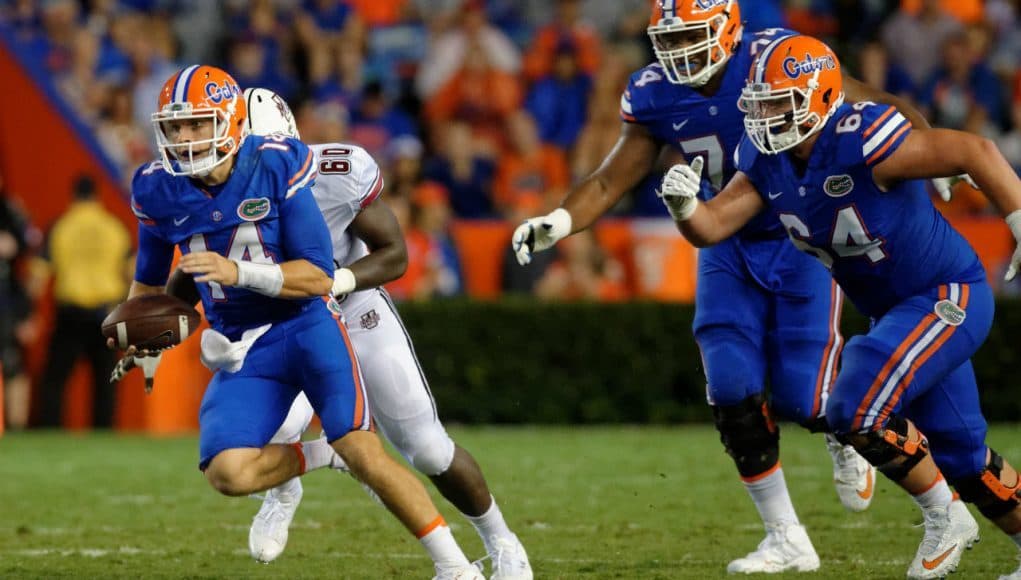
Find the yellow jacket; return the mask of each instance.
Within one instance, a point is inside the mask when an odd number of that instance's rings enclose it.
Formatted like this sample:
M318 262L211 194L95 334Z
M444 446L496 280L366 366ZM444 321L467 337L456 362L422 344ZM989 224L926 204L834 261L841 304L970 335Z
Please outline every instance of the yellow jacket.
M127 294L128 285L125 263L131 251L131 240L129 232L118 218L105 210L97 200L75 201L65 214L59 218L52 228L49 243L50 264L55 281L54 296L58 304L68 304L85 308L90 308L121 302Z

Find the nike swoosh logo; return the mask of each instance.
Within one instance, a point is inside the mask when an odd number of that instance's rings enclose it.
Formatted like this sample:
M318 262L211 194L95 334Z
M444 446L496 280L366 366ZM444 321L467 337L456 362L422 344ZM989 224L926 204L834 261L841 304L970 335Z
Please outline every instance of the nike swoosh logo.
M874 489L874 478L872 473L873 467L869 466L869 471L866 478L866 486L864 490L857 490L856 492L859 497L864 500L868 500L872 497Z
M774 193L770 192L769 194L768 192L768 197L770 200L774 200L783 195L783 192Z
M956 544L948 549L938 557L932 560L922 559L922 566L927 570L932 570L939 566L956 548L958 544Z
M174 217L173 221L175 226L179 226L189 219L191 215L187 215L179 219Z
M687 119L679 123L673 123L672 126L675 131L679 131L688 123L690 119Z

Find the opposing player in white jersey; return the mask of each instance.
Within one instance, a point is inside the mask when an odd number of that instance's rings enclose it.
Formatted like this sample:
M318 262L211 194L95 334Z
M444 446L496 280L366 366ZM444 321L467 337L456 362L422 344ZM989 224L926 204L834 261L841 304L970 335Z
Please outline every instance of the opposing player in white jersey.
M403 235L392 212L378 197L384 185L380 168L364 149L349 144L310 145L320 172L312 191L331 232L336 263L333 292L343 313L366 386L372 416L387 440L419 471L429 477L441 493L470 521L482 538L492 563L493 580L530 580L533 574L525 551L515 534L509 529L475 459L451 439L440 421L427 381L419 365L411 341L389 296L380 286L401 276L407 265L407 253ZM296 478L269 492L249 534L252 557L269 562L282 552L287 536L287 527L301 497L301 478ZM249 107L250 132L259 135L278 133L299 137L290 109L281 97L266 89L247 89L244 94ZM313 411L305 396L299 396L273 441L294 443L307 428ZM291 496L291 505L281 507L275 496ZM273 515L282 509L288 512L283 519Z

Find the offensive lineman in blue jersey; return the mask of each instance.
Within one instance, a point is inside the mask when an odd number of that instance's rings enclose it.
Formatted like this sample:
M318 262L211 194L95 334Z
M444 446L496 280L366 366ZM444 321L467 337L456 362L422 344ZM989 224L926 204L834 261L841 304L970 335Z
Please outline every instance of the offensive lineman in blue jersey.
M843 353L843 366L827 404L826 415L831 428L889 478L914 496L924 514L925 536L908 571L908 578L941 578L956 568L964 549L978 539L978 525L960 502L953 501L949 485L1021 546L1021 482L1015 469L985 444L986 429L970 358L986 338L993 320L993 296L976 253L932 205L919 179L968 172L1003 214L1018 244L1006 276L1013 279L1021 262L1021 182L992 142L975 135L947 130L912 130L912 124L893 108L866 102L844 105L839 62L827 45L806 36L775 39L757 56L741 99L747 135L735 154L739 171L717 197L699 204L699 168L677 165L665 175L662 193L678 206L677 223L684 235L699 247L715 244L735 234L767 206L780 218L794 246L823 263L860 311L874 319L870 332L850 339ZM1021 578L1021 569L1008 577Z
M794 510L779 462L779 433L770 417L773 413L815 430L826 430L822 413L834 377L842 344L839 328L842 295L825 269L791 248L776 217L765 213L746 226L739 237L700 254L694 332L705 363L708 396L722 440L765 524L767 536L755 551L728 564L731 572L778 572L789 569L812 570L819 566L818 557ZM599 169L570 192L561 208L544 217L529 219L515 231L513 244L520 263L528 263L531 252L547 249L564 236L589 227L652 169L664 145L692 160L703 155L710 171L699 194L708 200L734 174L733 153L744 133L737 102L755 53L775 39L796 34L783 28L742 35L739 7L735 0L663 0L657 4L649 31L659 61L634 73L621 102L623 122L620 140ZM852 448L827 436L838 496L849 510L863 511L872 499L875 471ZM848 81L856 90L852 97L891 101L892 97L869 90L864 84ZM771 391L768 409L764 392L768 380Z
M246 135L246 104L234 79L218 68L195 65L174 74L163 87L153 122L162 160L139 168L133 182L132 207L140 222L137 272L128 297L164 292L176 246L182 251L181 270L194 276L211 329L202 334L202 362L217 370L206 391L200 411L200 466L212 486L225 495L245 495L269 489L309 470L328 466L338 453L353 474L375 492L408 530L416 534L434 561L438 579L479 579L482 574L465 558L419 480L387 455L373 430L360 373L341 321L332 314L325 300L333 283L333 253L329 231L309 188L318 172L312 152L297 139ZM289 445L268 443L302 388L323 422L326 439ZM155 365L140 363L150 380Z

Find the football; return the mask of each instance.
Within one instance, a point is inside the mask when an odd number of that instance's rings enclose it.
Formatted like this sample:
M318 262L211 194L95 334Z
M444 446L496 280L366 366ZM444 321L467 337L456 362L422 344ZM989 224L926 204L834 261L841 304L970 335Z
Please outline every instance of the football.
M102 332L105 337L114 339L117 347L124 349L134 344L138 349L161 350L178 345L190 335L199 325L201 318L197 310L178 298L164 294L139 296L121 303L110 312L102 323Z

